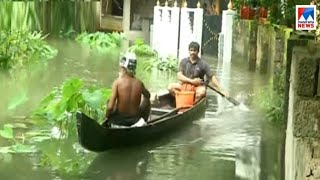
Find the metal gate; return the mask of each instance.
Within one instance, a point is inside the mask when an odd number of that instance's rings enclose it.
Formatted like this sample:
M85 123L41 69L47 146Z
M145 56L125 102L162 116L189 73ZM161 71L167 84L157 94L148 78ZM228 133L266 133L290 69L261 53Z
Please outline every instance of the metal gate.
M218 47L219 33L221 32L222 20L222 16L220 15L204 15L203 18L203 25L202 44L202 53L218 57Z

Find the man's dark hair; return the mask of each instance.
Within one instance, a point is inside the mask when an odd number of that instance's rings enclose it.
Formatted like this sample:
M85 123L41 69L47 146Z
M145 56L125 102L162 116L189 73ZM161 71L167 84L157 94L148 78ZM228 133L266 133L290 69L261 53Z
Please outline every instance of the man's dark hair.
M199 52L200 47L199 43L193 41L193 43L192 41L189 45L189 50L192 48L198 51Z

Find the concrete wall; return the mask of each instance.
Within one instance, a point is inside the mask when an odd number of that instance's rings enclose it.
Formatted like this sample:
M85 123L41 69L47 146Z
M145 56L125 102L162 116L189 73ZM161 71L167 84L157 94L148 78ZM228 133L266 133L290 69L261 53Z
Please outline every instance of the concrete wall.
M290 30L286 29L280 29L270 25L271 24L258 24L257 22L250 20L238 20L234 23L233 30L233 42L232 61L242 61L247 64L250 71L257 71L263 74L269 74L272 76L277 75L282 72L285 68L286 58L285 49L287 46L287 41L288 35L287 35Z
M309 180L320 179L320 117L320 75L319 71L320 59L320 45L313 42L314 41L301 40L302 43L296 42L300 40L289 41L288 47L292 47L292 58L288 61L287 66L290 66L290 76L288 96L288 111L287 120L286 143L285 166L285 180Z
M249 42L250 24L251 21L243 20L235 20L234 24L233 25L233 38L232 57L232 61L237 61L241 59L239 57L244 60L248 60L249 56L248 47Z
M286 132L285 153L284 164L285 170L283 179L290 180L320 180L320 83L320 45L308 39L315 39L304 33L298 35L294 35L287 41L289 31L281 29L268 25L256 25L253 21L245 20L239 20L234 24L233 31L233 44L232 61L239 61L247 64L250 71L258 71L261 73L267 73L274 77L276 77L285 70L285 99L284 108Z

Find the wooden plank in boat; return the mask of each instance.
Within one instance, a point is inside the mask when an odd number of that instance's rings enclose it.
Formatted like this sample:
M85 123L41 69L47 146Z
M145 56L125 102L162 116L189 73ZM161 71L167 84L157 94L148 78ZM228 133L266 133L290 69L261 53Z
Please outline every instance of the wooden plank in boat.
M151 111L163 112L168 113L166 112L170 112L174 109L167 109L155 108L151 108Z

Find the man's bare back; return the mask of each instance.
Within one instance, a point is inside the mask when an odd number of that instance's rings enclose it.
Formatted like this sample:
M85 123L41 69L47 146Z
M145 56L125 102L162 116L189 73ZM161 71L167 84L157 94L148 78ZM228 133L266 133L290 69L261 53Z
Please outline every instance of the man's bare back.
M108 112L107 116L108 118L115 109L118 111L118 112L128 116L141 116L141 106L140 108L142 94L149 102L150 94L148 90L147 90L142 82L134 77L125 74L121 76L116 80L115 80L112 86L112 96L108 104Z
M124 76L116 80L117 86L117 91L118 95L117 100L118 98L117 108L119 112L130 116L138 116L139 114L139 106L141 102L141 97L143 89L143 85L140 80L135 79L134 77L128 76Z
M114 82L112 86L112 95L107 105L106 121L104 122L108 128L112 124L130 126L139 121L141 116L146 122L149 116L151 106L150 101L150 94L142 82L134 77L135 73L136 65L136 59L134 54L129 54L120 59L120 66L119 77ZM141 104L142 94L144 96L143 101Z

